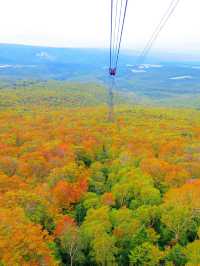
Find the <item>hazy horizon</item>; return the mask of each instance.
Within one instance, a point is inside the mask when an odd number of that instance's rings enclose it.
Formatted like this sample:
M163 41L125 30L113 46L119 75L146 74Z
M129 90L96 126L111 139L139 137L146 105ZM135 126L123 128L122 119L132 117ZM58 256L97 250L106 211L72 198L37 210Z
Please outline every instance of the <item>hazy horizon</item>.
M185 51L181 50L177 51L165 50L157 50L153 49L148 55L145 61L148 61L148 58L152 60L174 61L178 61L193 62L200 62L200 55L198 52L185 50ZM0 46L18 46L31 47L45 49L72 49L77 50L75 49L86 50L93 50L109 52L109 48L107 47L78 47L69 47L48 45L37 45L22 43L4 43L0 42ZM121 53L121 55L128 55L136 57L140 55L141 51L142 50L137 50L125 48L122 48Z

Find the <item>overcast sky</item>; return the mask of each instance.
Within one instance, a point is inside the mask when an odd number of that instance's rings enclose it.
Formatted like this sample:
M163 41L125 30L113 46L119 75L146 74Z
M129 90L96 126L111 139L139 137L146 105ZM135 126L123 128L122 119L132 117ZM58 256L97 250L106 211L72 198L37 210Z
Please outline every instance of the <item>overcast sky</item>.
M28 44L50 46L73 47L108 47L110 11L110 0L0 0L0 43L13 43ZM175 51L196 52L200 51L200 0L181 0L179 5L169 22L160 35L154 46L153 51L166 50L171 52ZM129 0L128 10L125 31L123 38L123 48L137 50L142 48L172 0Z

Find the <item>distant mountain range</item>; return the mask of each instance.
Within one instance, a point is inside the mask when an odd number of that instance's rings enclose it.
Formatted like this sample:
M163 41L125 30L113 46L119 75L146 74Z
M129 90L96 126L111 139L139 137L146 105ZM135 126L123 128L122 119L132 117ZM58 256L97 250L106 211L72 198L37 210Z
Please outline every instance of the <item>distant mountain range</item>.
M40 80L42 81L52 79L59 80L87 82L97 82L109 84L108 71L108 67L109 51L104 49L88 49L37 47L33 46L4 44L0 44L0 80ZM120 56L119 72L116 81L116 88L123 91L132 92L138 95L156 100L173 97L193 95L200 95L200 58L194 57L194 55L190 57L186 56L182 58L176 55L158 54L151 56L145 64L139 66L135 66L137 59L137 53L130 51L124 51Z

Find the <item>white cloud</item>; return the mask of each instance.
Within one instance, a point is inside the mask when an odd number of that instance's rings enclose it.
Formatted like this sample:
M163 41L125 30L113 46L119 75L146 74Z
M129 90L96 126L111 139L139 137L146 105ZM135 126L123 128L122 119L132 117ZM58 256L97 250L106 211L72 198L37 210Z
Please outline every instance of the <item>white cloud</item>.
M170 78L172 80L179 80L192 79L192 76L179 76Z

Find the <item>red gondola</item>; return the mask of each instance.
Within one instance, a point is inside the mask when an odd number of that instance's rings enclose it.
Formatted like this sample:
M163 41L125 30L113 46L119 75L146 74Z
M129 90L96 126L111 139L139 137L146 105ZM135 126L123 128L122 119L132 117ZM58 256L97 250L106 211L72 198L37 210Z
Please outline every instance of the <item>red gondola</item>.
M116 74L116 68L109 68L109 73L111 76L115 76Z

